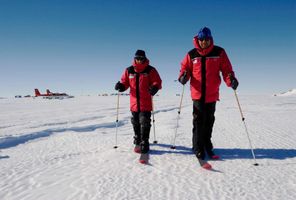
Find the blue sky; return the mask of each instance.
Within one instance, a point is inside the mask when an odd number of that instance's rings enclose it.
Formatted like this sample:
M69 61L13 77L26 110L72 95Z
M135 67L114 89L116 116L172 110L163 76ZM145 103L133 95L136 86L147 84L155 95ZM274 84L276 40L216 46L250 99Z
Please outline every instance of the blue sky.
M296 0L251 0L247 1L229 0L203 1L195 0L177 1L151 0L147 1L131 0L24 0L0 0L0 97L8 96L33 94L33 88L39 88L43 93L47 88L57 92L65 92L76 95L87 94L109 93L114 92L114 85L119 79L125 68L130 66L136 49L144 49L151 64L157 68L163 81L163 92L180 92L180 86L174 81L178 75L181 61L187 52L193 48L192 39L201 27L207 26L211 29L215 44L224 48L228 54L240 83L239 92L249 94L271 94L296 88L295 74L296 30ZM226 90L226 86L222 83L221 90Z

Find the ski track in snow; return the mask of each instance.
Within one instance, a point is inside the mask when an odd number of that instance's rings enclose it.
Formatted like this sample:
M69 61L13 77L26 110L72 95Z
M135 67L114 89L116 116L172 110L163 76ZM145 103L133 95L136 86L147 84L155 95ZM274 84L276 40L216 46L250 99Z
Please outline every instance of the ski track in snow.
M296 118L296 110L295 97L244 96L240 99L247 126L259 166L255 167L244 127L234 97L223 97L221 101L217 103L216 120L213 131L213 141L215 148L215 152L221 156L221 160L209 161L213 166L213 170L208 171L201 168L191 151L192 123L192 104L188 93L183 102L176 139L176 150L170 149L177 121L180 97L165 98L159 97L154 98L155 114L156 138L159 144L151 144L150 160L148 166L137 163L140 155L133 152L133 131L130 122L129 97L120 97L120 104L118 128L118 148L114 150L116 125L116 97L79 97L62 101L31 99L4 99L0 101L1 116L0 139L0 176L0 198L6 200L53 199L57 200L134 199L202 199L252 199L269 200L296 199L296 169L295 128L293 124ZM150 135L150 142L154 141L153 126Z

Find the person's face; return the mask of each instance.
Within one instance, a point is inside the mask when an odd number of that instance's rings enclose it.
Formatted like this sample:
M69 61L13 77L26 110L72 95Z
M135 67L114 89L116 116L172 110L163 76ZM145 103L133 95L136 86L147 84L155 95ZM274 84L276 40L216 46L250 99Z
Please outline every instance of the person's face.
M135 59L136 64L141 64L145 62L145 57L137 57L133 58Z
M210 38L206 38L204 39L200 40L202 39L198 39L199 46L203 49L205 49L209 47L211 43L211 42Z

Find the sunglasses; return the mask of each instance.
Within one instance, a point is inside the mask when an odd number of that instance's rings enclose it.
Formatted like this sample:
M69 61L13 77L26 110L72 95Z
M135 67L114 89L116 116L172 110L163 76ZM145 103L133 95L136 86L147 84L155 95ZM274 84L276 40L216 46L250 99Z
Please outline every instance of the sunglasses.
M212 38L208 37L201 37L203 38L198 38L198 40L203 41L208 41Z
M143 61L147 58L140 56L133 58L136 60Z

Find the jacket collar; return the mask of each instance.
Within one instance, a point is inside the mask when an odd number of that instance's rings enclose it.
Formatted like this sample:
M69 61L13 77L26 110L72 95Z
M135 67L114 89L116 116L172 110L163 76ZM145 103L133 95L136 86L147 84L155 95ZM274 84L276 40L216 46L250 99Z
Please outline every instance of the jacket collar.
M135 72L139 73L145 70L145 68L149 65L149 61L147 58L146 60L144 63L138 64L137 64L134 59L132 64L134 68Z
M205 49L202 49L199 44L198 42L198 38L197 36L193 38L193 43L195 47L200 55L205 56L211 52L214 46L214 42L212 38L211 41L211 43L209 47Z

